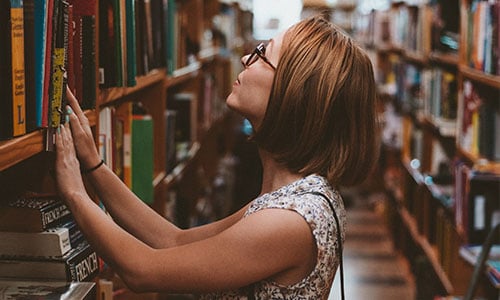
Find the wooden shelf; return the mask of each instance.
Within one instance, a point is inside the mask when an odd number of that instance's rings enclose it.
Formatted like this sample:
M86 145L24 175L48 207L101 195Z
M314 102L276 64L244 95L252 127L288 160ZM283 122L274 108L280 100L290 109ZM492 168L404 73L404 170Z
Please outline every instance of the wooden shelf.
M7 141L1 141L0 144L0 170L6 169L44 150L44 139L46 132L45 128Z
M457 145L457 150L460 154L461 156L465 158L471 163L474 165L474 169L481 172L490 173L495 174L500 176L500 162L497 162L489 161L486 159L477 155L471 153L465 150L459 145Z
M490 75L480 71L474 69L467 66L460 66L460 70L464 77L478 82L497 89L500 89L500 76Z
M108 105L119 99L126 97L132 94L140 91L151 85L158 83L162 81L166 78L166 71L163 69L155 69L148 74L144 76L137 77L137 84L132 87L118 87L105 89L101 89L99 95L99 102L98 102L100 106L104 105Z
M428 59L426 55L424 54L412 51L404 51L404 59L415 64L418 64L424 66L428 64Z
M188 157L182 162L177 165L172 171L172 172L167 175L163 178L161 182L165 185L167 189L172 187L183 178L183 176L188 168L195 160L199 152L201 146L199 142L195 142L191 147L188 153Z
M441 266L433 248L429 243L425 237L418 233L418 227L415 220L405 208L400 208L399 213L404 224L407 228L410 233L412 238L420 247L431 263L435 272L448 294L453 294L453 286L445 272Z
M449 53L445 53L436 51L430 53L429 58L431 61L439 63L456 67L458 66L459 62L458 54Z
M0 170L4 170L43 151L44 151L44 144L46 132L46 129L42 129L8 140L0 141ZM84 111L92 127L96 124L95 110Z
M201 68L201 64L200 62L196 62L185 67L175 70L172 76L168 76L166 83L166 88L169 88L178 85L191 79L197 76L198 72Z

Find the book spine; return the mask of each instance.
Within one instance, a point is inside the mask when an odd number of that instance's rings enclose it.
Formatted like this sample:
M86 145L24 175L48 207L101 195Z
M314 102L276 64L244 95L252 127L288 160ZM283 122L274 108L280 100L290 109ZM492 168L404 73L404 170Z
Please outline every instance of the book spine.
M71 218L71 212L66 205L61 202L57 202L52 206L47 208L41 212L41 217L43 228L47 229L48 228L61 224Z
M50 121L53 128L58 127L63 121L63 114L64 106L63 99L65 94L64 90L67 83L66 71L67 67L67 55L66 51L67 47L68 31L68 3L62 0L57 3L55 10L56 12L54 32L54 45L53 54L52 77L52 82L51 115Z
M36 113L36 121L37 127L42 127L43 107L43 98L44 76L46 49L47 23L48 0L41 0L39 1L35 1L35 39L34 43L35 67L35 91Z
M136 42L135 5L135 0L126 0L126 28L127 58L127 86L136 86L136 77L137 71L136 64Z
M52 44L52 34L54 23L53 25L54 2L56 0L48 0L47 13L47 21L45 45L45 57L44 72L42 102L42 127L48 127L49 123L49 96L51 76L52 64L52 53L53 49Z
M91 109L95 107L96 97L96 57L95 59L96 51L96 44L95 37L96 39L95 15L84 15L82 18L82 63L83 85L82 89L83 99L82 108L87 109Z
M35 0L23 0L24 20L24 51L25 73L25 100L26 128L26 132L33 132L37 127L35 87L35 60L36 54L34 49L35 43Z
M79 282L92 280L98 273L100 268L99 265L99 259L96 252L85 242L79 245L79 250L81 251L77 251L75 256L69 258L66 262L66 268L68 277L71 281L75 281Z
M52 228L45 231L32 233L8 232L0 231L0 256L12 256L16 255L25 256L61 256L71 249L69 233L67 228L58 228Z
M13 136L18 136L26 133L25 106L25 79L24 56L24 31L23 0L11 0L11 39L12 67L12 88L13 104L12 108L13 118Z

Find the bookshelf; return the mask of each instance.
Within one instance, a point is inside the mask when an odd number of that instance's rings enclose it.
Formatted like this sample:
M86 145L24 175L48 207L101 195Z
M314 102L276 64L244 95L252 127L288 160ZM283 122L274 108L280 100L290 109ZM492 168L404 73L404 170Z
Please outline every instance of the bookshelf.
M237 120L225 107L225 98L230 91L233 74L239 72L239 59L245 50L243 45L251 36L252 15L246 1L241 5L236 1L202 0L187 0L117 1L98 0L86 2L68 1L73 13L69 17L76 25L65 29L71 30L66 53L72 58L69 64L67 85L74 90L78 99L85 100L82 104L102 155L111 153L106 162L132 188L129 161L134 154L126 153L131 146L125 146L127 130L135 120L133 115L142 114L152 121L152 150L153 155L151 181L145 183L152 189L153 197L151 207L180 226L187 227L193 224L194 205L198 198L211 196L207 191L213 183L218 162L231 146L232 127ZM23 191L53 192L56 188L49 170L53 169L54 152L46 151L51 128L40 126L21 135L0 141L0 183L7 193L14 195ZM187 116L185 122L169 123L166 111L176 108L168 101L182 95L190 95L187 115L180 111L186 107L178 107L177 116ZM184 147L180 146L173 128L182 129L183 124L189 125L189 136ZM85 61L85 55L77 56L76 48L83 52L95 54L94 60ZM26 110L31 110L34 102L27 95ZM169 152L178 156L172 161L167 161ZM177 199L176 205L171 206L172 199ZM123 7L114 7L120 3Z
M437 296L465 295L474 268L459 255L460 246L481 243L491 224L493 211L498 210L500 167L498 139L500 115L500 97L499 16L500 2L455 0L450 1L394 1L386 8L358 14L354 34L359 43L364 46L372 58L380 97L392 117L382 116L388 133L384 134L381 167L388 198L386 220L392 229L395 245L408 259L415 273L417 292L417 299L431 299ZM500 292L485 274L479 281L477 295L496 300ZM478 215L484 223L476 223Z

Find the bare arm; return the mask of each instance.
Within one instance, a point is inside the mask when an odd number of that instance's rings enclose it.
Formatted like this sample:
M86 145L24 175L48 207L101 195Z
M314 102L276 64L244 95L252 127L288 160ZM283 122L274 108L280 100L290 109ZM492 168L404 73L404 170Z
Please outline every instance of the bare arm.
M164 248L197 240L218 233L234 223L243 216L244 209L223 220L203 227L184 231L179 229L161 216L140 200L109 168L104 165L87 175L101 200L113 218L120 226L145 243L155 248ZM77 100L68 89L67 94L68 102L73 112L69 114L70 119L71 133L67 132L71 138L68 142L73 144L80 163L84 169L88 169L98 164L101 159L95 144L88 120L82 111Z
M292 275L284 278L288 284L297 282L310 271L311 260L315 258L314 243L311 230L305 220L295 212L277 209L268 209L253 214L236 222L225 230L215 224L217 234L212 229L210 237L181 245L159 250L147 245L124 230L111 220L89 197L84 188L70 130L62 125L56 139L56 176L60 193L68 205L90 244L121 276L130 288L139 291L198 291L202 292L231 289L241 287L257 281L285 273ZM96 177L102 176L116 184L106 169L101 169ZM201 231L194 231L194 236Z

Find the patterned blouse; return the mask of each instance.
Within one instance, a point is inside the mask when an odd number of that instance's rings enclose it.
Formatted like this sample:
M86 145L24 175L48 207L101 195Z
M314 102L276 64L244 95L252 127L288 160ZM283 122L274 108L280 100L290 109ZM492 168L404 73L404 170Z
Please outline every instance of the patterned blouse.
M235 290L202 295L199 299L248 299L249 291L253 291L255 299L308 299L315 300L328 298L335 274L340 262L337 255L338 247L336 222L330 207L323 196L312 194L310 192L320 192L331 200L341 223L342 241L345 237L346 213L341 196L337 191L333 189L324 177L317 175L310 175L269 193L264 194L253 200L249 208L245 213L245 217L262 209L275 208L293 210L302 216L308 223L314 236L318 250L316 265L310 274L296 284L284 286L276 282L265 280L256 283L251 286Z

